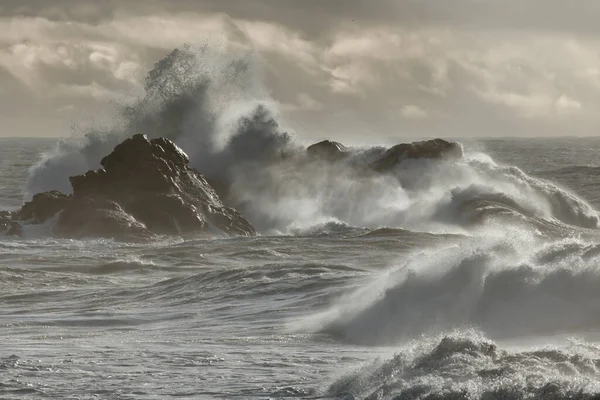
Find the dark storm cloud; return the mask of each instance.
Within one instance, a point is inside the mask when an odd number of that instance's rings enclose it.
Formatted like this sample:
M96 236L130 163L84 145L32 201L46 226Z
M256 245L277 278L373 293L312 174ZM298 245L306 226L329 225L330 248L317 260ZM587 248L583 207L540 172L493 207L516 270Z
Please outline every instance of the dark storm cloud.
M365 1L315 0L302 1L288 0L231 0L227 1L213 0L196 1L190 0L167 1L163 0L132 0L126 1L106 0L4 0L0 8L0 15L7 17L39 17L53 20L98 23L112 19L119 15L152 15L159 13L193 12L198 13L225 13L235 18L278 22L298 29L304 24L317 26L327 20L368 19L384 19L387 13L398 8L395 2L381 0L371 3Z
M154 15L158 13L190 12L195 13L224 13L234 18L279 23L310 36L318 35L333 29L339 23L376 24L386 23L413 26L429 24L452 27L464 27L493 29L558 30L582 34L594 34L600 32L597 18L600 13L600 2L593 0L566 1L562 0L506 0L502 1L482 0L305 0L179 0L175 1L157 0L3 0L0 9L0 15L8 17L40 17L54 20L99 23L111 20L120 15Z
M10 18L19 17L42 18L55 21L79 21L89 23L97 23L113 19L118 11L120 2L111 0L86 1L70 0L3 0L0 6L0 17L6 17Z

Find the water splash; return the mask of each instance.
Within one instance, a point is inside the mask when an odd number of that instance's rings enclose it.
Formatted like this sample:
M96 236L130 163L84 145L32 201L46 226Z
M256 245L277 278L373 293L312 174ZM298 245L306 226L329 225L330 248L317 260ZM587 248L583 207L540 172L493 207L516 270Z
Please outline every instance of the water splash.
M486 155L470 153L461 161L416 160L404 162L390 174L373 173L367 166L386 150L380 147L354 148L345 162L333 163L307 160L299 156L304 150L282 127L281 118L264 84L259 61L254 53L230 51L204 45L184 47L173 51L155 65L144 82L145 95L132 105L122 107L113 128L88 130L84 135L60 142L55 149L31 169L26 189L28 196L40 191L54 189L70 192L68 177L99 167L99 162L118 143L137 132L144 132L150 137L169 137L189 155L192 165L204 174L230 204L238 208L263 233L290 233L329 221L336 221L354 227L380 228L385 227L435 232L464 233L473 230L473 224L503 218L511 223L525 222L540 228L563 224L596 229L600 220L596 211L576 196L548 182L527 175L517 168L497 165Z

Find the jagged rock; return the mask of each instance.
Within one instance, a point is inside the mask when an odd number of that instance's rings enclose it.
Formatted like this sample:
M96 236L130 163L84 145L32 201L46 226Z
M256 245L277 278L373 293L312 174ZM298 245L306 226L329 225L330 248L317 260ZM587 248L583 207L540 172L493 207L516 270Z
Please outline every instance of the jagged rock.
M144 135L138 134L116 146L113 152L101 160L102 169L70 178L74 194L68 195L57 192L39 193L17 213L17 219L41 223L61 211L54 230L58 236L75 238L88 237L105 237L126 240L134 238L150 238L154 234L181 234L219 231L236 235L254 235L255 231L251 224L235 210L224 206L219 197L202 175L190 167L187 155L168 139L161 138L150 140Z
M328 160L331 161L336 161L345 158L348 154L348 149L340 143L333 141L325 140L318 143L312 145L307 148L307 153L310 157Z
M383 154L381 158L370 164L370 167L379 172L385 172L390 170L403 160L412 159L432 158L441 159L457 159L463 156L461 145L455 142L451 142L441 139L430 140L405 144L399 144L389 149Z
M52 191L48 192L45 192L34 195L31 201L26 203L15 215L15 219L37 223L43 223L68 206L72 200L71 196L62 193L57 191Z
M229 205L228 201L230 193L230 183L224 178L221 179L205 177L208 183L215 191L224 204Z

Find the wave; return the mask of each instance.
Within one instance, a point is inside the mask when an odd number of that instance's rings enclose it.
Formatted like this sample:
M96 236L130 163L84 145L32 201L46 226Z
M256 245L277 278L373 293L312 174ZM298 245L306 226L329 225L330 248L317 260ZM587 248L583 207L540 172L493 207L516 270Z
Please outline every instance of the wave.
M41 269L50 272L67 272L80 274L101 275L111 275L116 274L120 275L133 274L148 274L157 271L166 271L170 272L181 271L185 271L185 269L172 266L162 266L150 261L146 261L142 260L137 257L127 257L127 258L95 265L54 266Z
M337 233L350 227L376 229L384 227L441 233L466 233L476 224L493 220L526 223L537 228L564 224L579 228L598 228L600 220L596 211L586 202L570 192L544 180L532 177L515 167L498 165L485 154L469 153L462 161L416 160L403 162L389 174L375 173L365 167L387 150L379 146L348 149L348 157L342 162L301 162L289 156L305 150L298 140L282 128L283 122L263 82L259 60L251 53L239 53L203 46L187 46L175 50L157 63L145 80L145 95L132 105L122 107L114 125L107 129L91 129L83 135L62 142L31 169L27 185L27 194L53 189L69 192L68 177L99 167L99 161L118 143L133 133L144 132L151 138L161 136L170 138L189 155L192 165L205 175L230 205L239 209L261 233L272 234Z
M407 257L403 263L372 283L346 294L320 314L300 323L303 331L326 333L344 341L370 345L393 344L423 334L441 332L460 327L477 327L494 339L525 337L555 332L580 332L600 327L600 272L597 267L597 257L600 252L600 245L574 238L550 242L538 240L525 231L513 231L511 235L495 238L466 238L457 244L434 250L421 250Z
M551 176L569 175L585 175L583 176L592 175L598 175L600 172L600 166L594 165L572 165L558 168L547 172L547 174Z
M370 229L362 227L354 227L337 220L334 219L319 223L315 221L311 222L306 226L302 226L302 222L293 222L287 229L287 233L297 236L309 236L313 237L326 236L333 236L344 237L365 234L372 231Z
M165 295L174 300L179 301L186 299L196 298L201 287L204 291L201 296L212 296L215 301L226 302L244 295L248 295L252 297L276 293L299 293L305 295L310 295L312 290L318 287L324 289L331 289L330 285L333 281L341 283L345 282L347 278L340 273L354 270L350 267L343 265L308 263L304 264L292 263L274 263L252 268L238 268L212 269L187 276L172 278L165 280L153 285L152 290L146 290L143 295L152 297Z
M523 398L588 399L597 398L600 388L597 377L600 370L600 348L580 342L572 342L570 346L559 348L550 346L529 351L500 348L497 344L475 331L458 331L448 335L427 337L412 343L390 359L377 361L339 379L327 389L327 396L331 398L424 399L430 400L447 399L519 399Z

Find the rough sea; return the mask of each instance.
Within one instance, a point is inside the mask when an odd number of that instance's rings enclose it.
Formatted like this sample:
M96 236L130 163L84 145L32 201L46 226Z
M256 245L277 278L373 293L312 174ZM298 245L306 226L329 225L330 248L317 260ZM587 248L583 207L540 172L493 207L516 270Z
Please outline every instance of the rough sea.
M251 238L166 237L150 244L132 244L103 240L71 240L51 238L51 224L26 227L24 238L0 237L0 399L148 399L179 398L202 399L600 399L600 236L597 211L600 207L600 138L560 138L550 139L463 140L465 159L450 164L419 160L403 166L396 180L366 183L338 174L305 192L293 189L251 194L256 203L247 210L252 220L262 220L262 235ZM47 139L0 139L0 209L14 210L22 205L36 168L57 154L55 141Z

